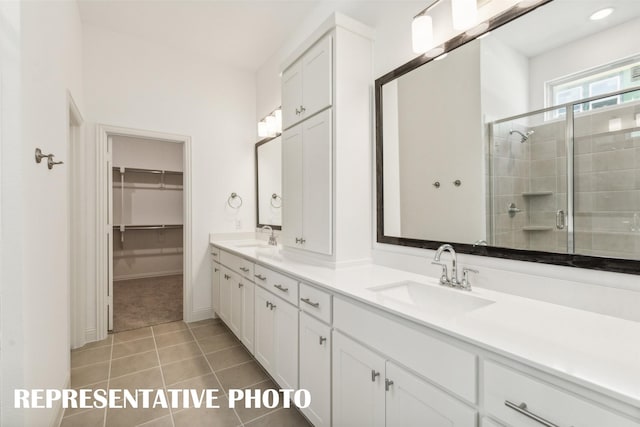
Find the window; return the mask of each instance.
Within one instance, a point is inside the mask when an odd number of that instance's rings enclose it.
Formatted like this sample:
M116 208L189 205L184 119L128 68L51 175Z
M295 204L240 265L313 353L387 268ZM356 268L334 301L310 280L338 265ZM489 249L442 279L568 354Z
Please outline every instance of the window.
M640 54L607 65L598 67L548 82L546 86L546 92L547 106L561 105L587 98L610 93L629 88L640 87ZM574 112L576 113L633 101L640 101L640 92L632 92L627 94L613 96L585 103L574 105ZM552 118L564 117L567 113L564 107L551 112Z

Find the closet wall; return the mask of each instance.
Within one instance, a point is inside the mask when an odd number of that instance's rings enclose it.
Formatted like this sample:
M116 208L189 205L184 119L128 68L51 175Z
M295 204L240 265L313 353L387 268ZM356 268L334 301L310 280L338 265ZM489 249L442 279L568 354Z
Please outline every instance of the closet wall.
M114 137L112 141L113 165L113 280L119 280L180 274L183 270L183 174L183 145L178 143L125 137Z

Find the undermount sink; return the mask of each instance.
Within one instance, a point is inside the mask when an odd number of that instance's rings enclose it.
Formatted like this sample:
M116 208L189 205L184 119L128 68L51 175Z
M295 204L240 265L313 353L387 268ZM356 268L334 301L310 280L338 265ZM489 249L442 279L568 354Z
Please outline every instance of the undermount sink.
M494 303L494 301L488 300L466 292L466 291L447 288L437 285L431 285L410 281L404 281L396 283L369 288L370 291L374 292L381 303L400 304L413 307L432 314L449 318L459 316L489 305Z

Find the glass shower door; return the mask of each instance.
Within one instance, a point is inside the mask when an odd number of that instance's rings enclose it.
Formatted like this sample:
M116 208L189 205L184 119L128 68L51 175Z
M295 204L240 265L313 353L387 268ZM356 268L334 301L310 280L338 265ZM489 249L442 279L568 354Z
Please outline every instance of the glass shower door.
M573 248L570 241L571 213L567 179L568 153L572 148L571 140L568 136L565 111L559 108L494 122L491 128L490 163L491 245L525 250L567 253Z

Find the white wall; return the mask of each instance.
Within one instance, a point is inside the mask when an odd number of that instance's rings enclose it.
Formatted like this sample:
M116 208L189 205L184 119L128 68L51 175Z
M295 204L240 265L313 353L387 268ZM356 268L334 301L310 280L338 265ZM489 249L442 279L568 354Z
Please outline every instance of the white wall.
M187 296L193 303L192 320L211 316L211 293L209 259L207 255L209 233L253 229L255 225L255 187L253 151L256 131L255 110L255 73L228 67L198 56L92 26L84 26L84 65L87 106L86 117L90 124L98 123L191 136L192 146L191 166L192 170L192 290ZM95 328L95 289L90 285L88 293L87 329ZM227 199L232 191L240 194L245 202L238 212L227 207ZM88 134L94 137L93 125ZM95 183L95 176L86 177Z
M8 336L8 346L3 342L3 365L12 371L13 387L34 388L63 388L69 384L70 365L69 282L69 186L70 156L68 138L68 91L72 94L79 108L83 111L81 51L83 38L76 2L20 2L20 29L12 35L19 43L21 58L21 119L13 114L12 125L21 122L22 139L11 140L11 149L3 153L3 160L19 162L6 169L14 175L3 181L16 186L12 191L21 190L20 198L10 191L10 212L5 216L5 195L3 191L3 233L9 243L18 232L21 240L8 254L3 249L3 267L10 264L11 281L2 285L10 292L3 292L3 303L14 304L20 308L10 310L18 316L3 320L3 339L6 330L10 335L20 329L20 337ZM57 409L17 412L11 409L13 396L4 388L2 402L2 425L52 425L58 413ZM48 171L46 162L37 165L34 161L34 150L37 146L66 163ZM2 16L2 32L19 29L12 26L4 28L6 16ZM12 359L19 347L23 346L21 359ZM13 158L17 147L21 150L19 158ZM12 229L4 234L5 225ZM16 275L16 265L22 269ZM12 108L11 104L2 107Z
M640 48L637 43L638 28L640 28L640 18L636 18L623 24L564 45L540 55L530 58L530 111L545 107L545 86L546 82L603 65L633 55L640 54Z

